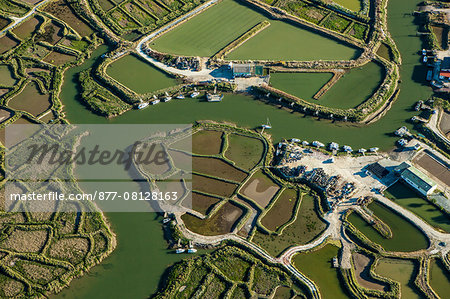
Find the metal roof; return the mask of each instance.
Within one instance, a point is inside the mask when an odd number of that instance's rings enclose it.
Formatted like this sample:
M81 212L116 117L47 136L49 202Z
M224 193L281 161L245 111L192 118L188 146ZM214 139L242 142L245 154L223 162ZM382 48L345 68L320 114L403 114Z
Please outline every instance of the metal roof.
M426 191L437 185L436 183L423 173L419 170L413 166L410 166L402 172L401 176L404 178L408 179L416 184L422 189Z

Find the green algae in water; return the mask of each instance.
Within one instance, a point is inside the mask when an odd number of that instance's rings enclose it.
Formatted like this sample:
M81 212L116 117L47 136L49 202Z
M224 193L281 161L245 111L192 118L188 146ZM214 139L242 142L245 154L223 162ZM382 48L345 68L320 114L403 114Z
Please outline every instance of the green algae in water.
M376 266L375 271L379 275L390 278L400 283L402 298L414 299L423 297L419 296L420 292L414 284L414 280L417 274L417 268L413 261L408 260L394 259L381 259Z
M332 261L333 257L337 257L339 249L333 245L326 245L326 246L316 251L308 253L302 253L295 255L293 259L294 265L297 269L317 284L319 288L322 298L326 299L331 298L329 299L350 298L339 279L338 269L332 267Z
M379 203L374 202L367 207L374 212L374 214L378 217L390 227L393 234L393 236L390 240L383 237L370 225L357 214L353 212L347 219L367 237L372 241L382 246L386 251L394 251L409 252L427 248L428 246L428 241L425 235L420 230L407 220L393 211Z
M123 84L132 90L138 93L146 93L177 85L177 81L167 74L148 63L133 55L127 55L109 65L107 69L107 74L119 82Z
M445 298L450 292L450 274L443 263L440 259L432 259L430 263L430 280L429 282L434 291L442 298Z

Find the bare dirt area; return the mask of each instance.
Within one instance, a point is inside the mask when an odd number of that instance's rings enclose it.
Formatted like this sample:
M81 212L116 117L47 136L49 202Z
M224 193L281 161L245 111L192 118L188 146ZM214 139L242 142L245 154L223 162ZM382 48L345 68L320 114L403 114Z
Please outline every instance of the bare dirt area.
M193 157L192 163L193 167L193 171L204 174L220 178L237 182L241 182L247 177L246 173L232 166L226 162L222 160L215 158L197 157Z
M445 111L442 113L441 119L439 124L439 128L442 132L442 133L446 135L446 137L450 139L450 113L449 113Z
M60 0L55 2L52 2L45 7L44 11L45 11L64 21L65 22L82 36L91 35L93 31L84 21L79 18L75 14L68 5L68 1L64 0Z
M35 17L28 20L15 29L14 28L13 33L17 35L20 39L24 39L28 38L31 34L31 33L35 31L37 25L39 25L40 21Z
M450 186L450 172L448 168L444 165L436 160L432 157L426 153L422 153L424 154L418 156L414 161L416 164L428 172L442 182L448 186Z
M252 199L259 205L264 208L267 206L273 197L278 191L281 188L267 176L261 172L256 172L252 177L242 188L242 194Z
M18 45L18 43L7 36L2 36L4 37L0 38L0 54L2 54L6 52L14 47Z
M207 130L203 130L196 133L192 136L192 149L193 153L205 155L215 155L220 153L222 146L222 137L223 133L218 131Z
M220 201L220 199L215 197L204 195L199 193L193 192L192 195L192 209L206 215L216 203Z
M192 175L193 189L199 191L220 196L230 197L238 186L235 184L229 183L215 179L205 177L193 174L195 175Z
M24 89L21 93L9 100L8 105L9 106L14 109L26 111L30 113L35 116L40 114L47 110L51 107L51 103L49 99L49 95L39 93L36 83L29 83Z
M185 214L181 217L187 228L192 231L206 236L225 234L231 232L235 224L238 220L242 216L244 212L241 208L230 202L226 202L219 210L210 217L203 220L195 216L189 214Z
M292 189L285 189L277 199L275 203L271 208L267 214L262 218L261 223L268 229L274 231L287 222L293 217L294 211L295 206L298 199L298 195L296 190Z
M371 259L365 255L355 252L352 256L355 269L355 275L358 282L361 286L370 289L378 290L383 291L388 291L387 285L384 285L371 277L370 274L370 269Z
M6 110L2 109L0 109L0 123L4 122L5 121L11 117L12 113Z
M65 54L53 51L49 55L45 57L44 61L52 64L58 66L66 63L67 62L73 61L77 58L74 56Z

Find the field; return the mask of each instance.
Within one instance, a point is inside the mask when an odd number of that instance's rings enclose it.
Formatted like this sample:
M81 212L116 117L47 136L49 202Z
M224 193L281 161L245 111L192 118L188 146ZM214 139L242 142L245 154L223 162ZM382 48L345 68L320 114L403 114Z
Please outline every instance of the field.
M341 109L354 108L369 98L378 87L382 81L384 76L384 71L382 67L376 63L371 62L359 68L352 69L342 77L317 101L309 101L321 105L334 108L343 108ZM364 77L364 81L360 79Z
M348 218L350 222L372 241L382 246L387 251L394 251L409 252L427 248L428 246L428 241L421 231L408 221L388 208L376 202L371 203L368 208L373 211L376 216L389 226L393 234L393 239L386 239L379 234L376 230L358 215L356 213L352 213Z
M264 16L232 0L224 0L167 33L153 41L150 46L156 50L180 55L197 56L211 56L258 23L265 19Z
M189 214L185 214L181 217L184 223L188 229L196 233L209 236L216 235L226 234L231 232L237 220L242 216L244 212L241 208L230 202L226 202L211 216L204 220L201 219Z
M360 11L362 7L360 6L362 5L361 2L363 0L334 0L332 1L344 7L357 12L358 11Z
M68 62L71 62L76 60L76 57L74 56L61 53L54 51L53 51L45 57L43 61L50 63L56 66L62 65Z
M276 200L275 204L270 208L269 212L262 218L261 223L263 226L270 230L275 231L281 226L290 220L294 216L295 208L298 196L298 191L294 189L285 189L279 196Z
M444 32L445 32L443 27L437 26L431 26L432 30L432 31L436 37L438 44L438 46L444 49L445 49L447 45L443 42L444 38Z
M193 174L192 177L193 186L193 190L204 192L210 194L226 197L230 197L238 186L235 184L229 183L222 181Z
M262 260L239 248L232 246L228 246L194 259L188 259L178 263L170 270L169 277L177 277L177 280L174 279L168 280L162 285L163 289L154 297L159 298L206 298L210 299L221 298L250 298L250 289L254 298L266 298L274 293L275 288L282 288L286 294L292 293L292 298L304 298L303 293L298 284L292 280L288 274L280 268L266 263ZM277 296L273 298L281 298Z
M352 255L353 262L356 280L357 280L358 284L365 288L369 289L373 289L383 291L388 291L388 287L382 283L371 277L370 271L370 267L373 262L373 258L370 258L364 254L355 252Z
M355 49L345 45L337 41L295 26L279 21L271 21L271 25L267 28L230 53L225 59L232 60L302 60L306 61L317 60L347 60L355 58L359 52Z
M0 16L0 30L6 27L10 22L9 20Z
M338 248L332 245L326 245L326 246L316 251L308 253L302 253L295 255L293 259L294 265L297 269L311 279L318 285L322 298L349 298L344 287L342 285L339 279L337 269L332 268L332 258L338 256Z
M450 140L450 113L443 111L442 114L441 120L439 124L439 128Z
M228 134L228 147L225 153L225 157L226 157L234 162L236 166L246 170L250 170L258 164L261 159L264 152L264 144L259 140L255 138L248 137L236 134Z
M201 213L205 215L209 213L213 206L220 201L220 199L215 197L204 195L193 191L192 196L192 209Z
M417 273L417 268L413 262L408 260L392 259L381 259L376 266L375 271L379 275L393 279L401 284L401 290L402 298L406 298L410 299L417 298L423 298L417 294L420 294L416 287L414 285L414 280Z
M450 274L443 263L440 259L432 259L430 263L430 280L429 282L434 291L442 298L445 298L450 292Z
M222 146L222 137L223 133L218 131L206 130L202 130L192 135L192 149L193 153L203 155L215 155L220 154Z
M177 81L165 73L145 62L133 55L126 55L108 66L107 70L107 74L137 93L148 93L172 86L177 85ZM133 68L133 73L128 71Z
M13 40L7 36L2 36L4 37L0 38L0 54L2 54L6 52L14 47L19 44L14 40Z
M251 199L255 201L260 207L265 208L276 194L280 188L271 178L266 175L261 171L256 171L252 176L241 189L241 193Z
M27 8L23 5L19 5L18 3L14 3L9 1L0 1L0 11L9 15L16 16L21 16L27 12L28 12L28 8Z
M302 99L309 100L320 105L320 101L313 100L313 96L333 77L332 73L315 72L309 73L289 73L281 72L279 73L271 73L270 78L270 83L273 87L284 91L288 93L296 96Z
M35 116L40 114L47 110L51 107L51 103L49 99L49 95L45 94L40 94L37 86L35 82L27 84L21 93L9 100L8 105L13 109L26 111L30 113Z
M287 248L293 245L307 244L314 239L326 228L326 224L320 219L314 208L314 199L311 195L303 194L300 209L298 213L296 221L295 221L284 229L281 235L270 235L257 231L253 237L252 242L256 243L269 252L272 256L277 256L283 252Z
M392 56L390 49L383 43L381 43L379 48L378 49L376 53L380 56L386 59L387 60L391 60L391 56Z
M17 80L12 77L12 73L11 70L8 65L0 65L0 85L5 86L13 86Z
M0 108L0 123L2 123L8 119L12 116L12 113L10 112Z
M193 157L192 163L193 165L193 171L199 173L232 181L239 182L243 181L247 176L247 174L237 169L226 162L222 160L216 158L200 157Z
M40 22L36 17L34 17L26 21L19 26L14 29L13 32L15 34L22 40L27 38L30 37L32 32L35 31L37 25L38 26Z
M67 4L67 0L59 0L49 4L45 6L44 11L45 11L51 14L65 22L73 29L77 32L82 36L91 35L93 31L86 23L75 15L75 14Z
M450 185L450 174L449 170L445 166L434 159L429 155L425 153L424 154L417 158L415 161L419 166L423 168L431 174L447 185Z
M401 182L397 182L397 183L389 187L386 191L386 196L392 200L396 203L406 208L414 213L426 221L433 226L441 229L448 233L450 232L450 218L431 204L417 194L410 188Z
M208 9L204 12L153 41L149 46L156 50L179 55L198 56L212 56L238 37L263 20L268 20L265 16L251 9L232 0L225 0ZM355 56L355 50L319 35L283 22L270 20L271 25L234 51L230 53L228 59L272 59L291 60L332 59L348 59ZM310 51L310 47L314 47L315 51ZM267 43L268 39L272 42Z
M55 23L51 22L44 27L44 32L42 33L38 33L35 38L35 41L44 41L54 45L62 39L63 35L63 28Z

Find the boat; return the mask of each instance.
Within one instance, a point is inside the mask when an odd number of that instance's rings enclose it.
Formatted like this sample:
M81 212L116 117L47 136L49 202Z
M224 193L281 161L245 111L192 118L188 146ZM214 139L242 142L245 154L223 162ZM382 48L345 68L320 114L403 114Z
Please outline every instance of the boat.
M178 254L186 252L184 251L186 250L182 248L178 248L177 250L176 248L176 253Z
M309 144L309 142L305 140L306 141L302 141L302 145L304 146L308 146Z
M343 147L343 151L348 152L346 153L351 152L353 151L351 147L347 145L344 145Z
M372 152L376 152L380 149L377 147L373 147L368 150Z
M428 57L426 56L423 57L423 61L425 64L428 60Z
M176 96L176 99L185 99L185 96L182 94L180 94Z
M197 251L197 249L193 248L191 248L186 251L189 253L196 253Z
M163 102L167 102L171 100L173 98L166 92L165 91L165 96L163 100Z
M200 94L197 90L198 89L194 88L194 92L190 95L191 98L195 98L196 97Z
M362 148L358 150L358 152L364 154L366 151L367 153L367 150L363 148Z
M320 147L324 147L324 144L318 141L314 141L313 140L312 145L318 148Z
M138 105L138 109L143 109L149 106L149 103L147 102L143 102Z
M156 104L160 103L160 100L158 99L155 100L151 102L152 105L156 105Z
M422 54L424 57L427 53L426 49L422 49Z
M302 141L296 138L293 138L289 141L299 143Z
M398 145L402 147L407 146L405 145L409 142L407 140L402 138L403 139L401 139L397 141Z
M169 222L170 222L171 219L168 217L166 218L164 218L162 222L164 223L162 224L165 224Z
M267 119L267 123L265 124L263 124L260 126L264 129L271 129L272 127L268 118Z
M332 150L338 150L339 148L339 144L335 142L331 142L329 146L329 149Z

